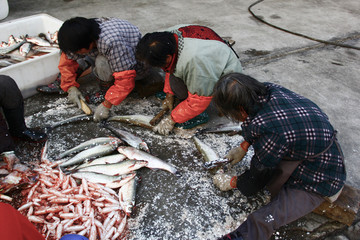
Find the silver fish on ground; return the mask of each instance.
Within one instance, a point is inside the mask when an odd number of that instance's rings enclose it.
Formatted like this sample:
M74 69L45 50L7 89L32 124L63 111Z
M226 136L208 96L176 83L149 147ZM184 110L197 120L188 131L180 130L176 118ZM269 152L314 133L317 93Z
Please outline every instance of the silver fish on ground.
M237 123L229 123L225 124L221 124L213 126L198 130L197 133L226 133L241 134L242 129L241 124Z
M73 157L64 162L60 164L60 167L66 167L77 164L82 163L83 161L95 158L106 155L114 151L120 143L119 141L115 140L112 142L107 144L101 145L99 145L83 151L79 153Z
M89 181L89 182L105 184L106 187L113 188L118 188L122 186L133 178L134 178L136 174L132 173L124 175L119 175L115 176L98 173L92 172L76 172L71 174L71 176L72 176L79 179L83 179L83 178Z
M96 159L92 160L94 161L89 161L80 165L74 169L78 169L90 166L102 164L111 164L118 163L125 160L126 158L126 156L122 154L113 154L115 155L111 155L103 157Z
M126 160L119 163L111 164L106 164L94 165L82 168L77 170L79 172L92 172L110 175L120 175L127 174L143 167L147 167L148 163L147 161L135 160Z
M125 115L121 116L113 116L107 119L107 121L116 121L123 122L138 126L143 127L150 129L153 129L153 127L150 123L150 122L153 118L153 116L139 115Z
M66 124L75 122L80 121L91 120L94 118L91 115L83 114L75 116L74 116L58 122L53 123L51 126L46 127L47 132L48 131L59 126L65 125Z
M199 150L205 160L205 162L210 162L219 159L219 157L217 153L209 146L196 137L194 135L193 139L197 149Z
M103 127L109 130L116 136L125 142L129 145L135 148L143 150L149 152L149 149L147 145L141 138L134 135L129 132L122 129L116 128L110 125L105 122L104 122L100 124L100 127Z
M121 146L117 148L118 152L124 154L127 158L137 160L143 160L148 162L148 163L147 167L153 169L161 169L169 172L178 176L180 176L181 175L179 171L172 165L162 160L161 159L150 154L132 147Z
M15 43L9 46L0 48L0 55L3 55L15 50L16 49L18 48L26 42L26 40L23 40L23 41Z
M80 144L60 154L59 153L58 159L60 159L72 154L76 153L94 146L106 144L111 142L115 140L117 141L121 141L121 140L115 137L101 137L97 138L91 139Z
M205 160L205 163L202 165L207 169L211 169L217 167L221 165L229 162L230 160L222 158L219 158L218 154L209 146L196 137L194 135L193 139L197 149L199 150Z
M136 189L137 185L138 179L139 178L135 177L129 181L120 188L119 191L118 195L119 197L121 207L123 208L127 216L130 216L135 206Z

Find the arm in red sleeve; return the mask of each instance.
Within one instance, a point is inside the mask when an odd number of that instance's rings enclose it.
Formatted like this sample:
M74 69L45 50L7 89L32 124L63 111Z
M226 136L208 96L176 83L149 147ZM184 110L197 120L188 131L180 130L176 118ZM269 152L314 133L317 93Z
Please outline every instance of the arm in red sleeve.
M74 60L67 58L66 54L65 53L61 53L60 61L58 67L60 71L61 75L61 87L66 93L69 88L73 86L77 87L81 86L76 82L76 76L77 78L76 72L79 66L79 64Z
M195 117L205 111L206 109L209 105L212 99L211 95L210 97L204 96L199 96L196 94L192 94L188 91L188 98L183 101L179 104L176 107L172 112L171 115L173 120L178 123L182 123L187 121Z
M165 76L165 80L164 87L163 91L166 93L170 93L170 94L174 95L173 91L171 90L170 81L170 73L166 73Z
M126 70L128 71L117 72L113 73L114 79L115 79L114 84L114 85L109 88L105 96L105 99L109 102L114 105L117 105L121 103L133 89L135 87L135 83L136 71L134 70Z
M0 203L0 233L1 239L24 240L45 240L45 238L40 234L32 223L24 216L10 205L5 203Z

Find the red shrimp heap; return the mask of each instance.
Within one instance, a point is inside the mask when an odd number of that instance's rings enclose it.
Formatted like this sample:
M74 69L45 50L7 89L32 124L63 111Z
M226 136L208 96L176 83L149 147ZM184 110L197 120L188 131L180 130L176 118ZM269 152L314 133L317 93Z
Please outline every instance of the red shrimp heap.
M127 217L120 205L118 194L113 190L102 185L89 182L83 179L79 185L75 179L70 176L65 175L59 168L56 168L57 164L42 158L42 164L35 170L39 175L39 179L28 191L27 197L24 198L24 203L18 210L30 220L45 237L47 239L60 239L63 235L70 234L78 234L89 238L89 240L102 239L121 239L126 237L127 231L126 229Z

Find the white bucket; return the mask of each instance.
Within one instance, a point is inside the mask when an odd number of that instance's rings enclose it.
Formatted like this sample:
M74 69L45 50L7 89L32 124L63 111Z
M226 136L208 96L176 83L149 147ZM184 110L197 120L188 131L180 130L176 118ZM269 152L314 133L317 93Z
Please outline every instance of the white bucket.
M8 15L9 11L8 0L0 0L0 20L5 19Z

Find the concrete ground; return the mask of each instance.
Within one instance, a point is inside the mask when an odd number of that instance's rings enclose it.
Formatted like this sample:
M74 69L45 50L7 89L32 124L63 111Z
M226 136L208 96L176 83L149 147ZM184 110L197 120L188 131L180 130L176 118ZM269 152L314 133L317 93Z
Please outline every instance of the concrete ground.
M347 183L360 189L360 175L358 171L360 164L358 160L360 148L360 84L359 80L360 72L360 51L355 49L323 44L278 30L262 23L255 19L248 11L248 7L256 1L250 0L237 1L233 0L196 0L176 1L150 0L97 1L83 0L70 1L10 0L9 5L10 9L9 16L1 22L41 13L46 13L61 20L77 16L92 17L110 16L125 19L138 26L143 34L183 23L201 24L211 27L222 36L230 37L236 41L234 48L240 57L245 72L261 81L266 81L278 83L314 101L327 113L334 128L338 130L338 138L344 153L347 172ZM252 7L253 12L262 19L283 28L319 39L360 47L360 4L358 0L331 1L327 0L308 0L302 1L266 0Z

